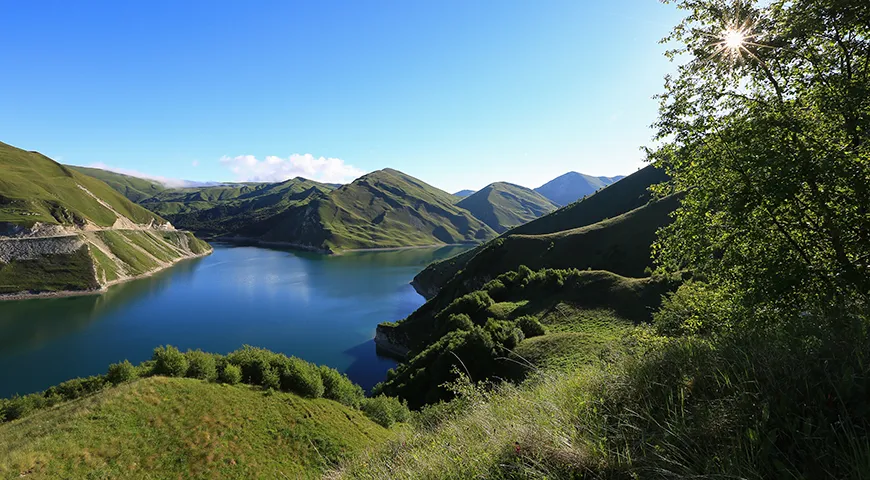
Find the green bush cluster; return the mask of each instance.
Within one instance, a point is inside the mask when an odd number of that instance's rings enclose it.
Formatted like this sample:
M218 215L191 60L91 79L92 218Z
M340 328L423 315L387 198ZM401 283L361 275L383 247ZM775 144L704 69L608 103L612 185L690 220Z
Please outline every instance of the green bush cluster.
M154 349L152 358L155 362L154 369L155 374L173 377L181 377L185 376L188 370L188 361L184 354L175 347L171 346L161 346Z
M67 381L41 392L23 396L17 396L7 399L0 399L0 421L10 421L21 418L38 409L50 407L62 402L82 397L99 391L110 384L106 376L101 375L83 378L79 378Z
M388 397L383 395L379 395L374 397L363 399L361 406L361 410L371 419L382 426L387 428L396 423L406 422L410 419L411 415L406 402L400 400L394 397Z
M194 350L182 353L175 347L168 345L155 348L152 359L135 366L128 361L112 364L105 375L71 380L52 387L43 392L0 400L0 422L18 419L37 409L49 407L64 401L82 397L99 391L108 386L120 384L141 377L156 375L193 378L233 385L243 383L262 387L269 390L279 390L310 398L327 398L353 408L361 408L366 400L363 389L337 370L324 366L318 366L304 360L263 349L246 346L225 356ZM406 421L407 417L394 403L399 401L379 399L366 408L378 416L377 422L382 424Z
M123 362L111 364L106 375L107 380L114 385L129 381L136 378L138 376L136 367L127 360L124 360Z
M217 377L217 363L215 355L198 350L189 350L184 354L188 364L188 368L185 376L191 378L195 378L208 381L214 381Z
M545 327L536 318L529 316L522 316L516 320L517 325L522 331L525 337L526 338L530 338L545 335L546 333Z

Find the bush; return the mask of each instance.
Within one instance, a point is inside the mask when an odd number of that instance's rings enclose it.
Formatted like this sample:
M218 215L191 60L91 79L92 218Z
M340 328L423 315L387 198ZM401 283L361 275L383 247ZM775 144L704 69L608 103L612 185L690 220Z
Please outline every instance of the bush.
M376 397L368 398L362 400L361 409L365 415L375 422L386 428L398 422L407 422L410 417L410 412L405 402L393 397L389 397L382 395Z
M280 374L280 387L282 390L292 392L304 397L313 398L317 398L323 396L325 388L319 369L314 365L294 357L289 359L285 364Z
M446 315L463 313L473 316L477 313L484 310L495 303L487 292L480 290L462 296L455 300L441 313Z
M486 331L489 333L495 343L507 349L514 349L524 338L523 331L511 322L492 319L489 319L485 326Z
M184 354L171 345L156 347L151 358L155 361L154 374L176 377L182 377L187 373L188 367L188 362Z
M240 368L236 365L231 364L227 363L221 371L219 377L220 382L228 384L233 385L240 383L242 379L242 373Z
M188 368L186 374L187 377L200 379L208 381L214 381L217 377L216 359L214 355L198 350L188 350L185 354L188 364Z
M122 362L109 365L106 378L109 382L115 385L129 381L134 379L138 376L137 373L136 367L131 364L127 359Z
M320 366L319 371L324 388L323 397L336 401L345 405L358 408L364 398L364 394L363 390L360 386L355 384L345 375L332 368L325 366Z
M274 380L274 373L280 374L280 367L282 363L286 362L286 357L275 353L265 349L257 348L246 345L241 349L237 350L226 356L226 362L239 366L242 373L242 382L254 385L261 385L266 386L266 382L272 384Z
M470 317L466 314L453 314L448 317L446 325L446 332L454 331L459 330L471 330L474 325Z
M261 372L262 381L261 385L267 389L272 389L276 390L281 388L281 378L279 372L274 368L271 365L264 368Z
M524 316L517 319L517 323L526 338L530 338L543 335L546 333L545 328L538 320L530 316Z
M731 296L724 289L718 289L702 282L688 281L678 287L676 291L668 295L664 300L660 309L653 314L653 323L660 334L673 336L688 335L706 335L726 332L730 327L732 314Z
M51 387L43 393L43 397L58 397L63 400L70 400L94 393L104 388L107 384L107 380L105 376L92 376L90 377L73 379Z

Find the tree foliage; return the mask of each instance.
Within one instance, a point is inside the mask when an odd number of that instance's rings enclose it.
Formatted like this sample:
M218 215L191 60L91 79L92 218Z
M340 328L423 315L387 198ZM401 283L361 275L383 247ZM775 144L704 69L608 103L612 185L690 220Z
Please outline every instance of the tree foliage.
M660 148L648 151L649 159L666 169L672 180L657 187L659 196L681 191L683 198L674 223L662 231L654 251L660 264L669 269L691 268L738 295L738 300L754 318L792 315L818 309L829 312L866 304L870 285L870 41L870 3L863 0L779 0L751 4L721 0L673 0L688 15L664 41L678 45L668 54L681 64L676 74L666 78L666 92L660 96L660 117L655 125ZM744 42L724 43L728 31Z

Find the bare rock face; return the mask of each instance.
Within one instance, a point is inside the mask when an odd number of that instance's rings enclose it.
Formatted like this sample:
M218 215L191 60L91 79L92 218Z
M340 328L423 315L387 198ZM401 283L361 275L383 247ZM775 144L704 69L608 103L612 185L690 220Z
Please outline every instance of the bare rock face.
M7 263L17 260L28 260L37 258L48 255L66 254L70 254L80 249L85 243L79 236L64 236L62 237L36 238L26 238L11 240L4 240L0 241L0 262Z
M406 345L406 338L394 326L382 324L377 326L375 339L375 343L378 351L400 359L405 359L410 350Z

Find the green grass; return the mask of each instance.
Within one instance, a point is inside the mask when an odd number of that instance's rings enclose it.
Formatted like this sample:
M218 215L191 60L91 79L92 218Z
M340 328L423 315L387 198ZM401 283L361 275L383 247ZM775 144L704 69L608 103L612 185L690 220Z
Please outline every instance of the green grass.
M650 319L650 313L660 305L662 295L675 288L680 280L675 278L626 278L605 271L543 270L536 272L523 269L501 275L477 292L456 298L444 290L407 318L397 323L379 326L379 330L411 350L408 357L375 390L407 399L412 408L451 397L442 384L455 377L453 367L466 371L476 380L496 378L520 379L535 369L556 367L567 369L595 361L611 344L627 335L636 324ZM502 328L517 328L521 317L532 317L545 326L546 335L522 339L516 346L502 332ZM474 328L460 327L449 318L457 314L466 314ZM491 319L501 320L493 325ZM476 340L482 336L490 340Z
M757 480L775 478L865 479L870 475L870 416L867 411L866 394L870 389L867 330L847 339L806 343L791 332L768 332L755 336L711 340L659 337L641 327L611 349L606 361L560 370L545 370L519 386L504 382L494 386L458 384L456 400L424 409L408 429L388 444L347 460L329 478L356 479L402 478L407 479L532 479L736 478Z
M95 395L67 403L0 426L0 476L38 478L317 478L328 467L367 447L385 440L391 435L389 431L375 424L358 411L324 399L309 400L287 393L269 393L246 386L229 386L188 379L153 377L106 390Z
M119 272L117 264L98 248L91 246L90 248L90 252L96 262L98 269L97 273L98 279L101 274L105 275L105 280L108 282L112 282L120 278Z
M5 294L25 292L37 293L44 292L71 291L83 291L97 289L101 286L94 277L94 270L93 261L86 246L82 246L79 250L69 254L61 254L45 255L38 258L26 260L14 260L6 264L0 263L0 293Z
M125 231L122 234L129 242L138 246L156 258L164 262L168 263L178 257L178 254L167 245L157 241L150 232L140 231Z
M111 250L113 254L127 265L127 273L134 275L144 274L157 268L158 264L152 259L130 245L127 237L119 231L101 231L96 233L100 238Z
M152 197L166 190L167 187L158 182L95 168L68 165L67 168L74 170L102 181L123 195L130 200L137 203Z
M457 206L467 210L498 233L502 233L513 227L523 224L540 217L557 209L557 205L531 189L508 183L499 182L492 184L457 202Z
M0 171L4 172L0 178L0 221L29 226L36 222L71 225L80 224L89 221L101 226L110 226L116 221L116 215L84 191L79 186L87 189L118 212L137 223L146 224L151 221L163 221L158 216L133 203L101 181L65 167L38 153L25 151L0 142Z

